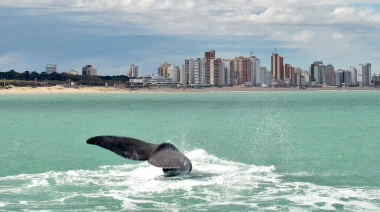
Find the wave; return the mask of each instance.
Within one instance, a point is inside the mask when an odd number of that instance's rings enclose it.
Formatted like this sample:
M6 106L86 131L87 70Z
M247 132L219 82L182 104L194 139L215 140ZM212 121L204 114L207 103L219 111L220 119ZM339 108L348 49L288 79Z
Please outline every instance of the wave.
M374 211L380 210L378 196L379 188L362 188L322 186L306 182L292 182L284 180L280 174L276 173L274 166L259 166L230 161L212 155L201 149L196 149L185 154L193 162L193 171L189 174L180 175L175 177L165 177L161 169L152 166L147 163L130 164L114 166L102 166L95 170L74 170L59 172L49 172L37 174L25 174L0 178L0 210L96 210L219 210L223 211L230 210L290 210L294 211L329 210Z

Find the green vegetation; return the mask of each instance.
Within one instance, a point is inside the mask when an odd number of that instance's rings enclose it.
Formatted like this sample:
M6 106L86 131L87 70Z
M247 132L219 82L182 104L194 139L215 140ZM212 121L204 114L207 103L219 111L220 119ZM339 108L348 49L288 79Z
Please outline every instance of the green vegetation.
M119 84L125 84L129 79L128 77L123 75L113 76L99 76L77 75L73 75L66 73L55 73L47 74L46 72L38 73L34 71L32 72L27 71L20 73L14 70L10 70L7 72L0 72L0 80L1 78L0 86L3 87L8 85L21 86L33 86L31 87L40 86L68 85L72 82L79 86L86 86L84 85L93 86L103 86L106 84L110 85ZM3 80L5 79L5 85Z

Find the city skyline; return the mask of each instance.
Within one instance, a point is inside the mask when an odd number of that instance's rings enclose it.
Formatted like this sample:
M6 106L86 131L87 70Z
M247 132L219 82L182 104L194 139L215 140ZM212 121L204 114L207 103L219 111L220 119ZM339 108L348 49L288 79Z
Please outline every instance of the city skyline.
M86 64L93 64L98 70L99 74L108 75L125 74L131 64L138 64L140 75L156 73L157 66L164 61L177 65L182 65L185 58L198 58L205 50L214 49L220 58L248 57L251 51L261 62L261 66L270 69L271 65L270 55L276 50L284 58L285 62L307 71L312 61L322 61L326 64L332 64L338 69L347 69L351 66L358 68L359 64L372 63L372 73L379 74L380 60L380 45L378 41L380 30L380 4L373 0L350 0L344 2L336 0L313 2L303 0L281 1L246 1L240 0L232 2L225 0L217 1L180 1L168 0L164 1L128 0L107 1L101 0L95 2L70 0L62 2L57 0L45 1L40 0L18 1L3 0L0 4L1 19L0 26L2 37L0 44L0 71L14 69L20 71L41 71L46 64L59 64L59 71L79 69Z
M228 61L241 58L242 59L258 60L258 66L256 65L257 68L264 68L270 71L271 76L272 76L277 80L286 77L286 73L289 73L288 68L295 68L299 69L303 71L312 72L310 65L307 68L303 69L294 64L286 63L284 57L277 52L273 52L271 56L271 62L269 67L265 66L260 66L261 59L250 53L250 56L236 56L233 58L227 58L215 57L215 50L209 50L214 52L213 59L219 59L224 61ZM124 75L132 78L150 75L158 75L168 77L168 70L171 66L176 67L186 66L189 59L193 60L198 59L211 59L206 55L199 55L195 57L189 57L182 59L182 63L177 64L173 64L167 61L164 61L159 64L156 64L151 73L147 73L139 74L139 66L134 64L129 65L125 64L126 69L122 73L116 75ZM29 70L31 69L21 70L12 69L6 70L0 70L0 72L5 72L10 70L14 70L21 73L25 71L33 72L33 71L41 73L41 72L45 72L49 74L53 72L62 73L78 72L77 69L82 69L88 66L93 66L91 65L84 65L81 67L73 67L67 70L63 70L57 67L60 65L56 63L48 63L41 67L37 70ZM368 61L368 62L355 65L350 65L346 68L342 68L338 67L337 70L349 70L353 68L357 69L361 69L364 64L373 64ZM109 75L106 73L99 73L96 74L91 75ZM315 61L311 64L315 63L319 63L323 64L323 61ZM335 67L333 63L324 64L326 65ZM380 75L378 73L371 71L372 74ZM251 76L252 81L254 82L255 77ZM72 66L66 64L65 66L71 67ZM204 54L210 53L206 51Z

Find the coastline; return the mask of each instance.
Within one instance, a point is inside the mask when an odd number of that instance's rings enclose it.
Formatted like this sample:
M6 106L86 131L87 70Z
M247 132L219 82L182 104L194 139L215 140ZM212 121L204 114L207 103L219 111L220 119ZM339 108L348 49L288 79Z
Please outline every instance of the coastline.
M158 88L153 88L125 89L110 87L102 87L98 86L88 87L80 87L76 88L72 87L54 86L49 87L39 87L35 88L29 87L13 87L9 89L0 88L0 95L13 94L88 94L111 93L187 93L210 92L275 92L292 91L297 92L320 91L364 91L368 90L373 91L380 91L380 88L370 87L342 87L320 88L313 88L299 89L295 87L284 88L280 87L275 88L269 87L242 87L238 86L232 87L206 87L197 89L195 88L168 88L164 87Z

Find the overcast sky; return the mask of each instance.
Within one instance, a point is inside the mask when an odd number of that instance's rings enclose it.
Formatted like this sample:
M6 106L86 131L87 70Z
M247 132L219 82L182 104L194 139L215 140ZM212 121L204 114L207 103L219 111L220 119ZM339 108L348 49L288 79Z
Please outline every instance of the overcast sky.
M0 72L14 69L20 73L26 70L42 72L47 63L58 63L58 72L67 71L72 68L78 71L86 64L91 64L98 69L98 75L113 75L126 74L131 64L139 65L140 74L157 74L157 67L165 61L177 65L182 65L185 59L190 57L195 58L204 56L204 52L213 49L217 57L228 59L240 56L249 56L251 52L260 59L262 66L270 67L270 58L275 49L284 57L284 62L303 69L309 69L310 64L317 60L322 60L324 64L333 64L336 69L349 69L349 65L357 67L361 63L372 63L372 72L380 73L380 0L321 0L317 1L301 0L137 0L0 0Z

